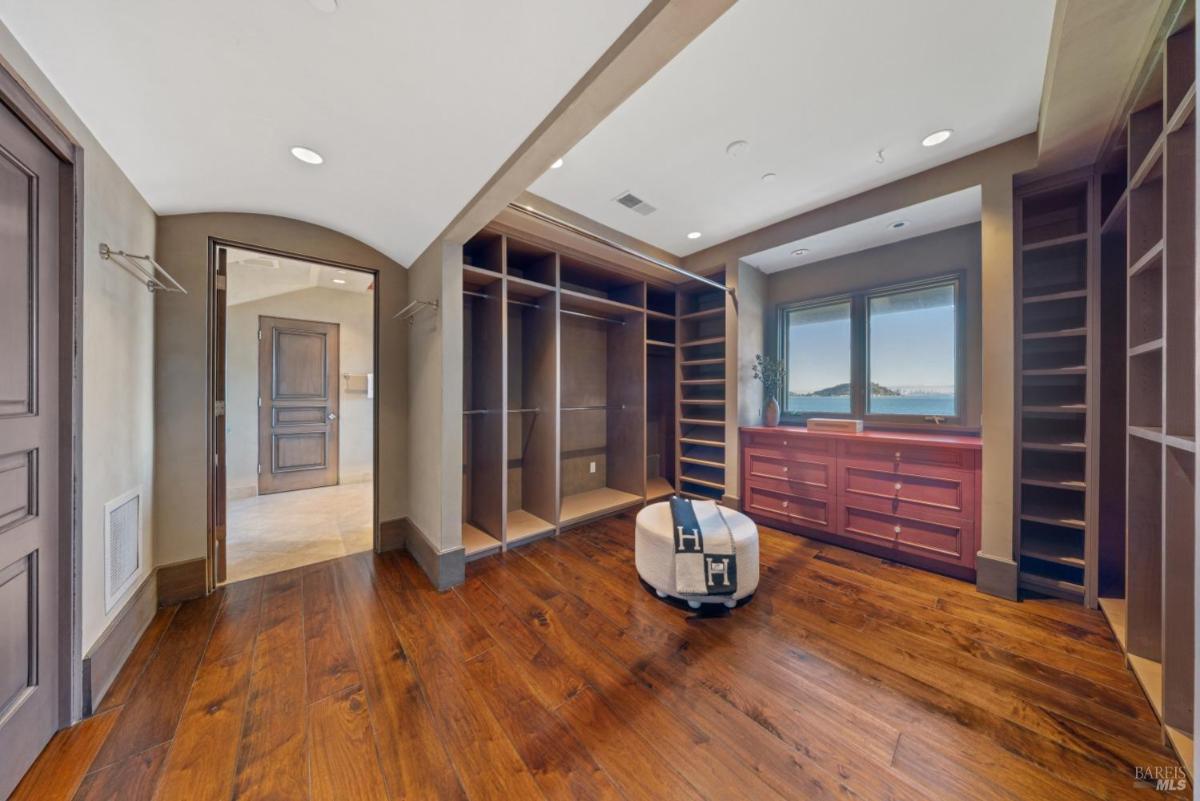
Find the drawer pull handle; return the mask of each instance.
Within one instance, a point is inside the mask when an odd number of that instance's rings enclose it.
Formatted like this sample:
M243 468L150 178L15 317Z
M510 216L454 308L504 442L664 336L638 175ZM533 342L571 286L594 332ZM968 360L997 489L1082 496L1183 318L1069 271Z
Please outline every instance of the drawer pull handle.
M789 469L787 466L783 466L782 468L782 472L787 473Z
M785 501L781 503L783 508L788 508L789 504L789 502Z
M894 528L894 533L896 534L900 534L901 532L901 526L899 525L895 525Z
M896 490L898 494L902 487L902 483L897 481L894 485L895 490Z
M785 446L785 448L788 444L788 442L786 439L782 441L783 446Z
M901 459L901 453L900 451L896 451L894 455L895 461L900 461Z

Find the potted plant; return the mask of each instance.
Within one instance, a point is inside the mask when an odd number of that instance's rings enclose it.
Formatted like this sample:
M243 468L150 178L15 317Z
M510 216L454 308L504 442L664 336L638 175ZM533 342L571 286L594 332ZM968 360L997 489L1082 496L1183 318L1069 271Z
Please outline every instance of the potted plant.
M764 416L764 424L770 428L778 425L780 413L780 407L777 399L780 389L784 383L785 369L783 362L777 359L756 353L752 376L763 384L764 394L767 399Z

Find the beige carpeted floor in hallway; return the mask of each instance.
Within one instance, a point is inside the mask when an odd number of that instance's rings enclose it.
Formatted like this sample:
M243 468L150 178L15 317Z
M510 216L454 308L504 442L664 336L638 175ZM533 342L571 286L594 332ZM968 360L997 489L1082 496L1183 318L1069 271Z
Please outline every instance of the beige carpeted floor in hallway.
M227 520L227 582L234 582L368 550L372 548L372 482L361 482L292 492L265 495L230 501Z

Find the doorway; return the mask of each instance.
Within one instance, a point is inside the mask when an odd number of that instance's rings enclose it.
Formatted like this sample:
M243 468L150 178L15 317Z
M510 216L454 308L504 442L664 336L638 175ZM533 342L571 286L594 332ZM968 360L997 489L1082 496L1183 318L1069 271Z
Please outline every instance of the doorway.
M214 382L215 408L214 449L218 453L214 497L215 584L233 582L371 549L375 539L375 453L376 277L373 271L244 247L218 246L216 255L215 336Z

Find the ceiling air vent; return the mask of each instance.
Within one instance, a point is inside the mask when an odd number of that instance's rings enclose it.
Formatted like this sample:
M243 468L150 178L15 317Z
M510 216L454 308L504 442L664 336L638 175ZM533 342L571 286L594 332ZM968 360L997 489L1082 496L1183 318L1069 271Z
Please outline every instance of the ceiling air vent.
M630 192L626 192L614 198L616 202L644 216L648 215L656 211L656 208Z

